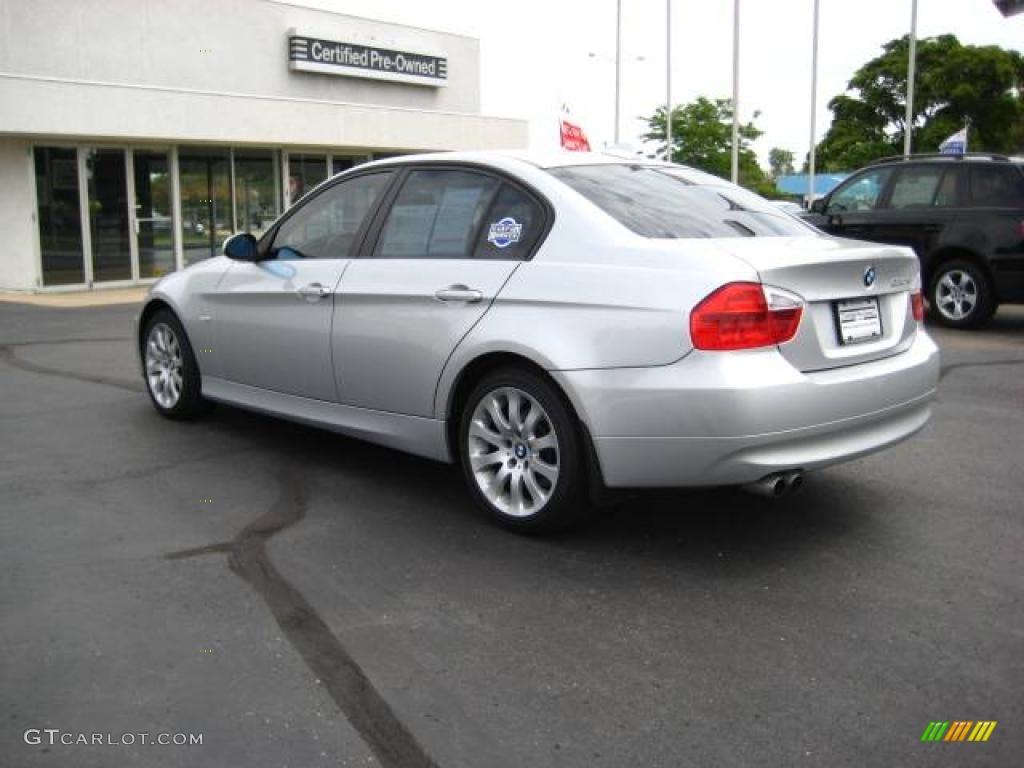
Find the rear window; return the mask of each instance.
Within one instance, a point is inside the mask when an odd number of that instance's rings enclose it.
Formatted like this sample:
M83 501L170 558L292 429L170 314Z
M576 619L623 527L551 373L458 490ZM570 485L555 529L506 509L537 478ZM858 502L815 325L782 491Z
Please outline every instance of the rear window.
M970 167L970 200L972 205L978 207L1003 207L1024 208L1024 176L1018 168L1007 165L987 165L976 163Z
M551 169L550 173L574 189L632 231L644 237L665 239L811 235L814 230L756 195L722 181L720 185L697 183L667 169L636 165L614 164L610 165L576 166Z

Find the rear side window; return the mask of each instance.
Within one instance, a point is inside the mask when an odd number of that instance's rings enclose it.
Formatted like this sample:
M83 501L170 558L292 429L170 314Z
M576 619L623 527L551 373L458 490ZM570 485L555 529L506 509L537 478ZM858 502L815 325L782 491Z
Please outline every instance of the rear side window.
M476 244L476 234L499 189L500 181L490 176L465 170L414 170L405 181L385 220L374 254L377 258L423 258L446 259L469 258Z
M934 207L957 207L961 205L962 174L963 166L958 166L947 167L944 173L935 197Z
M893 185L888 207L894 209L932 207L944 169L941 165L903 166L898 169Z
M522 190L505 183L487 214L478 240L478 244L474 254L475 258L498 260L522 260L528 258L540 235L545 222L543 210L535 200Z
M696 184L673 175L671 171L647 166L610 164L556 168L549 172L584 196L633 232L649 238L723 238L732 237L810 235L813 230L757 197L728 187L724 181L720 187Z
M1024 208L1024 175L1016 167L1005 165L986 165L977 163L970 166L970 205L978 207L1003 207Z

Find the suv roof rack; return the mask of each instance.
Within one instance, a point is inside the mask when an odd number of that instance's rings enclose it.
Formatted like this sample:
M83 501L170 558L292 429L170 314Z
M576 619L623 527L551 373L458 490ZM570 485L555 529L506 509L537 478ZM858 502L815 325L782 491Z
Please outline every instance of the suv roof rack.
M1000 162L1010 162L1011 158L1005 155L993 153L976 152L960 153L944 153L936 152L934 153L925 153L906 155L895 155L881 158L872 162L868 165L874 165L923 159L948 159L953 160L976 159L985 159Z

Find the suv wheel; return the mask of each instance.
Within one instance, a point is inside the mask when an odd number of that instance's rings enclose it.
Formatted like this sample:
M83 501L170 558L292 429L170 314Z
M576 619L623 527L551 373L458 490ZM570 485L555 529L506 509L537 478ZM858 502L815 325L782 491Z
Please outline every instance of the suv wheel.
M576 521L585 507L583 456L579 430L573 415L559 393L543 378L529 371L511 368L496 371L484 377L471 392L461 415L459 430L459 454L465 480L474 499L487 516L504 527L523 532L537 532L561 529Z
M967 328L976 327L988 321L995 312L996 305L990 284L985 274L969 260L955 259L942 264L936 271L931 282L928 296L932 315L942 324L956 328Z

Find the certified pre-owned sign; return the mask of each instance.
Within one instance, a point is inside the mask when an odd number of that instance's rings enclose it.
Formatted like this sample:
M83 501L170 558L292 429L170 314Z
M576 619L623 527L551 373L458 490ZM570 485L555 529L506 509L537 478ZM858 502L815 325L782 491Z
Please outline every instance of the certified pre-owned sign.
M289 31L289 67L294 70L385 80L438 87L447 85L447 58L441 55L382 47L358 43L327 40L319 37L302 34L293 29Z

